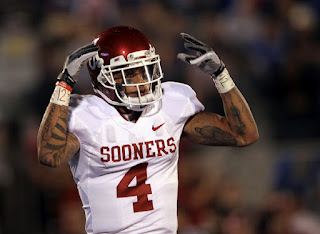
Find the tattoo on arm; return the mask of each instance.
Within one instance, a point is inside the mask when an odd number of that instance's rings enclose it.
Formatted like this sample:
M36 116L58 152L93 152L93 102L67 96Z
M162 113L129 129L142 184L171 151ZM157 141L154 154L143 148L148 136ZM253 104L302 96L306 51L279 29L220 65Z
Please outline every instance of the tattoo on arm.
M49 114L48 112L48 116L44 124L43 129L42 139L46 141L48 140L49 136L49 131L51 128L51 124L56 107L55 105L52 105Z
M205 144L216 145L228 145L233 146L237 145L237 141L235 137L228 132L223 130L219 128L214 126L207 125L200 128L201 127L196 127L195 130L198 133L203 137L204 141L203 143Z
M212 113L200 112L188 120L185 126L184 131L185 136L189 137L193 141L201 144L210 145L235 146L244 146L252 143L257 140L258 133L257 132L257 128L249 107L246 101L238 89L234 88L229 92L221 94L224 108L225 116L221 116L217 114Z
M233 130L239 135L245 135L246 125L243 120L243 111L244 113L245 111L247 117L249 113L247 113L246 112L247 108L245 107L242 99L238 93L235 93L237 102L241 103L241 110L235 105L233 100L232 97L231 92L229 92L225 94L225 98L223 98L225 102L225 103L229 103L230 109L231 119L231 123L230 127L235 129ZM228 111L226 114L228 115Z
M79 144L77 139L74 135L67 132L67 108L57 105L50 105L48 114L44 117L44 121L41 138L41 154L39 155L39 159L41 163L46 165L55 166L59 165L63 162L65 162L69 160L79 148Z
M232 102L231 101L232 108L231 106L232 117L235 124L236 132L237 134L242 135L243 135L246 127L242 120L241 115L239 109L234 106Z

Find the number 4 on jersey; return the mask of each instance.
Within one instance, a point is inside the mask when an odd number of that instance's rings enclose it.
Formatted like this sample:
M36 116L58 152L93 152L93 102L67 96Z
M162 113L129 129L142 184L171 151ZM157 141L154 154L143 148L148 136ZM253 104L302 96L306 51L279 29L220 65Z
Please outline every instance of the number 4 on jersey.
M153 210L153 204L152 200L148 200L147 194L152 194L151 188L150 184L146 184L145 182L147 178L147 169L148 163L141 163L129 169L129 170L125 175L120 182L117 187L117 197L119 198L124 197L137 196L137 202L134 202L133 205L134 212L139 212ZM135 186L128 186L131 182L136 176L136 182L137 182Z

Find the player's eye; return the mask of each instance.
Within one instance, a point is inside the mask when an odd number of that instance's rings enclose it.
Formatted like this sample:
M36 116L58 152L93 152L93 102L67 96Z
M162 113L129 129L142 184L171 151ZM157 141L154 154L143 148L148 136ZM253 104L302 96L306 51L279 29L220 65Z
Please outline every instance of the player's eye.
M128 84L132 84L133 82L133 80L131 79L126 78L126 83Z

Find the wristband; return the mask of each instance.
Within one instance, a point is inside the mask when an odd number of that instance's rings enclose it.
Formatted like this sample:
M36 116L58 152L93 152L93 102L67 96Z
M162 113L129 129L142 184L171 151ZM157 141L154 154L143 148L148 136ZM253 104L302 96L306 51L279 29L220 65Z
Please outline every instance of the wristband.
M231 90L235 85L232 79L229 74L228 70L225 67L224 69L217 77L213 77L213 80L217 89L219 93L225 93Z
M51 97L50 102L59 105L68 106L69 104L72 88L66 84L58 81L56 84L54 91Z

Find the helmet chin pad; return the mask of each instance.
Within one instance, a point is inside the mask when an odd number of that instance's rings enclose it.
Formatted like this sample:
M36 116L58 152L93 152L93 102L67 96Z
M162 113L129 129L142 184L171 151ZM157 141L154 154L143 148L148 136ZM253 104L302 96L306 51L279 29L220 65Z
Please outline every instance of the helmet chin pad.
M126 106L127 109L133 111L140 112L147 108L148 106L149 105L145 105L141 106L143 105L137 106L129 105L131 106Z
M141 98L137 97L128 97L129 103L135 103L141 105L141 103L149 103L153 101L154 99L155 101L155 97L154 94L150 93L148 94L147 94L143 96L139 97Z
M132 103L137 103L137 105L128 105L125 107L129 110L136 111L142 111L147 108L150 104L146 105L142 105L139 103L151 103L155 101L153 100L158 100L158 97L155 97L154 93L150 93L145 95L140 98L136 97L128 97L129 102Z
M128 109L134 111L141 111L145 109L148 105L142 105L139 103L149 103L156 99L155 98L154 94L150 93L143 96L140 97L142 98L136 97L129 97L127 98L129 103L135 103L139 105L129 105L125 107Z

